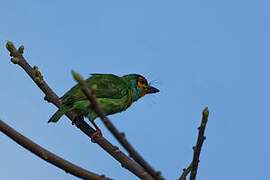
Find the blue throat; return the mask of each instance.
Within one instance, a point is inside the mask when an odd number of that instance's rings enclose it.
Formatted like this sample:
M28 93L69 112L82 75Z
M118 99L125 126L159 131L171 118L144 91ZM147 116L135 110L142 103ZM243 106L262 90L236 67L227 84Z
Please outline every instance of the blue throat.
M135 80L131 82L131 88L133 92L132 93L132 101L134 102L138 100L141 96L142 90L137 87L136 82Z

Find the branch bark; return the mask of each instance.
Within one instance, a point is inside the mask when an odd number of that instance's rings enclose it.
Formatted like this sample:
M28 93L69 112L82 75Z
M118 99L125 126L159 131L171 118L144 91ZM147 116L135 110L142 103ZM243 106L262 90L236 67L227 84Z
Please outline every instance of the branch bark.
M4 121L0 120L0 131L12 139L16 142L23 147L27 149L42 159L52 164L68 173L69 173L75 176L83 179L100 180L110 180L110 178L107 178L103 175L99 175L82 168L66 160L47 150L34 142L18 132L14 129L5 123Z
M179 179L180 180L186 180L186 178L190 172L192 168L192 164L191 163L188 167L188 168L183 169L183 172Z
M91 103L92 107L96 113L101 119L102 121L105 125L118 141L128 152L130 156L131 157L143 167L154 179L159 180L163 180L164 178L162 177L160 172L156 172L140 155L132 146L127 140L125 137L124 133L119 132L118 130L109 119L102 111L96 100L96 99L90 89L88 88L86 83L81 75L75 72L73 72L73 76L75 80L79 83L80 86L82 91Z
M102 148L119 162L120 162L122 166L128 170L141 179L150 180L154 179L145 171L146 170L135 161L131 159L127 156L117 147L113 145L107 140L102 136L97 136L93 135L97 132L82 119L79 119L77 115L73 112L66 114L73 123L85 134L93 140L91 141L98 144ZM52 103L59 108L61 104L61 102L59 98L44 80L42 75L36 65L32 68L25 59L22 54L24 49L22 45L17 51L12 42L8 41L6 47L10 53L11 61L15 64L17 64L26 71L26 72L32 79L38 87L42 90L45 95L44 99Z
M207 107L203 110L202 114L202 118L200 126L198 127L199 133L198 132L197 142L195 146L193 148L193 159L191 163L188 167L189 168L184 169L182 174L179 179L180 180L186 180L186 178L190 172L190 180L195 180L196 178L198 168L199 160L200 155L203 143L206 138L204 135L207 123L208 122L209 112L208 108Z

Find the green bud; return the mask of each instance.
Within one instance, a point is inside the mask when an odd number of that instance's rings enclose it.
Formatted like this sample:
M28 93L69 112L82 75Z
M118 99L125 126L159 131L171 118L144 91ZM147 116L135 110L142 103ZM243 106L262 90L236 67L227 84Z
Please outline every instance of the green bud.
M9 52L12 52L15 48L14 44L12 43L14 42L8 41L7 40L6 47Z
M72 71L72 75L74 79L78 82L82 80L83 80L82 76L78 73L73 70Z
M22 54L23 54L24 50L24 46L22 45L21 45L18 50L19 53Z
M14 64L18 64L20 60L18 60L20 59L16 57L12 57L11 60Z
M209 114L209 112L208 107L204 107L206 108L203 110L203 117L208 118Z
M43 77L37 66L36 65L33 67L35 75L35 79L39 84L43 83Z

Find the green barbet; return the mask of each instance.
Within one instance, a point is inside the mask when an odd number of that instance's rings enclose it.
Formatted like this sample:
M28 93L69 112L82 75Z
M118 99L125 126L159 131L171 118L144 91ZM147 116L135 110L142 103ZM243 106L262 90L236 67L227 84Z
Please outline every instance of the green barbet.
M124 111L131 106L131 104L147 94L156 93L160 91L156 88L149 85L146 79L142 75L134 74L129 74L121 77L111 74L92 74L86 81L87 86L92 90L100 107L105 114L105 115L109 115ZM52 116L48 122L57 122L62 116L68 112L73 111L77 113L78 115L86 117L93 123L96 118L97 118L97 114L91 109L91 103L80 89L79 85L76 85L61 97L62 104L57 112Z

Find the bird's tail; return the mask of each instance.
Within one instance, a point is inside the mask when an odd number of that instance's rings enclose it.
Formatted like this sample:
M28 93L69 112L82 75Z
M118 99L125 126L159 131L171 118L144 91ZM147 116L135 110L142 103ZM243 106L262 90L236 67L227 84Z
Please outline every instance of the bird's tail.
M48 123L54 122L52 123L54 123L58 122L61 117L69 111L69 109L64 106L63 106L59 108L52 116L49 120Z

